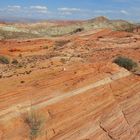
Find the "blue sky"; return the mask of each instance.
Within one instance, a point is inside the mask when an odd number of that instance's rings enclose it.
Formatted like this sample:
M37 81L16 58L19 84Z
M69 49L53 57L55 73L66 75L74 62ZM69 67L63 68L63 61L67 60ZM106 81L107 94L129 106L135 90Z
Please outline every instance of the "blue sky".
M99 16L106 16L112 19L124 19L132 21L140 22L140 0L90 0L1 0L0 5L0 18L11 18L16 19L20 18L43 19L86 19L93 18Z

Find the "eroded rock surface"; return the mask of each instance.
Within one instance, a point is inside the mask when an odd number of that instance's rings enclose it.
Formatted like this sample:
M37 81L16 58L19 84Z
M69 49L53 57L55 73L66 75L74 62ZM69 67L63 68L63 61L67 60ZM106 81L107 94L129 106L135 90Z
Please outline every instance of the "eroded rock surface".
M25 123L24 118L26 114L33 112L43 115L45 119L43 128L36 140L41 140L140 140L140 77L112 63L112 60L116 57L121 55L129 57L135 60L139 65L140 57L140 37L138 34L108 30L107 28L103 30L96 30L87 32L79 33L75 35L45 39L23 40L10 40L0 41L0 55L7 56L10 60L10 64L0 64L0 140L30 140L30 127ZM15 64L11 63L14 58L19 62Z

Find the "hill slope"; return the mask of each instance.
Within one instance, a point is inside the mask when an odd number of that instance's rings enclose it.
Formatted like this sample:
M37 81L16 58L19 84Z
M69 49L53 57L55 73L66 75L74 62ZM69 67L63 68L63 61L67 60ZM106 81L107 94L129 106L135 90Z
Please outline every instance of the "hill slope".
M87 31L97 29L106 29L104 28L115 30L132 31L135 26L135 25L132 24L126 21L120 20L110 20L104 17L97 17L97 18L85 21L64 21L47 21L35 23L25 24L19 24L21 23L13 24L8 24L10 25L5 24L1 24L0 27L0 38L3 39L10 39L19 38L23 39L28 38L37 38L49 36L57 36L68 35L83 31Z

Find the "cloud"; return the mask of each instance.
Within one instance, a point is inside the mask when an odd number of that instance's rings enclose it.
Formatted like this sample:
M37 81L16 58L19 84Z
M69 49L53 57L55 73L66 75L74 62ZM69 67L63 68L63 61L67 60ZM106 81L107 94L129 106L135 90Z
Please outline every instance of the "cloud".
M13 6L9 5L7 8L7 10L13 12L11 11L15 12L21 10L21 6L17 5L11 5Z
M123 14L128 15L129 13L125 10L124 10L119 11Z
M45 6L30 6L31 9L40 10L47 10L49 9Z
M67 15L65 16L69 15L72 15L76 13L81 13L83 11L81 9L77 8L71 8L63 7L61 8L57 8L58 12L59 10L59 15L63 15L61 16Z
M30 6L30 10L33 10L34 12L41 13L48 13L48 8L46 6L42 6L36 5L38 6Z
M117 11L109 10L94 10L93 12L95 13L102 14L115 13Z
M64 8L59 8L56 10L63 12L78 12L82 10L78 8L70 8L62 7Z
M72 12L63 12L61 13L59 14L61 15L72 15Z
M21 6L17 5L12 5L14 6L9 5L8 8L19 9L21 9Z

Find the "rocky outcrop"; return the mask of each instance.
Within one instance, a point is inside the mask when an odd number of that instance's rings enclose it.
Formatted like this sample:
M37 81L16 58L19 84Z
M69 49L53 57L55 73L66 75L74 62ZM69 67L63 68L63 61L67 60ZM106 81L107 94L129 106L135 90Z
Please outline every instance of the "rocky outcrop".
M4 107L0 112L0 120L4 123L1 123L2 132L1 132L4 140L8 140L9 137L18 138L22 140L26 138L28 139L28 129L22 120L23 116L22 115L32 109L38 111L44 115L47 120L42 136L37 139L42 140L74 140L101 140L120 140L129 139L127 140L139 139L140 133L139 135L140 109L139 111L140 106L139 102L140 80L138 76L134 76L129 72L123 69L119 68L115 65L110 66L108 63L106 66L101 64L100 67L97 65L88 65L83 67L82 69L77 67L77 73L75 78L69 79L67 74L71 75L73 73L72 69L67 68L67 69L61 76L56 75L56 80L47 79L43 73L41 74L44 75L41 79L42 79L36 88L28 88L28 91L33 93L31 100L27 101L27 95L23 95L27 92L27 86L22 86L19 94L14 91L12 92L16 94L16 97L12 97L12 93L5 93L5 95L9 95L10 99L2 98L7 102L11 102L9 107L5 103L1 103L1 108ZM69 84L69 88L72 86L72 89L67 91L64 88L63 82ZM7 131L7 127L3 124L7 124L11 123L11 119L13 120L11 125L11 129ZM56 93L55 89L59 88L64 90ZM25 131L25 135L20 135L20 130ZM78 80L78 86L74 87L74 82ZM15 130L15 126L18 122L18 130ZM86 80L79 81L81 77ZM45 86L46 80L50 82ZM91 76L91 72L94 71L92 78ZM95 75L98 69L99 70L97 75ZM51 81L54 82L50 87ZM51 89L54 91L51 93ZM61 81L58 82L59 78ZM15 132L13 135L13 130ZM64 78L68 78L67 80ZM64 82L65 80L68 82ZM72 85L70 84L72 81Z

